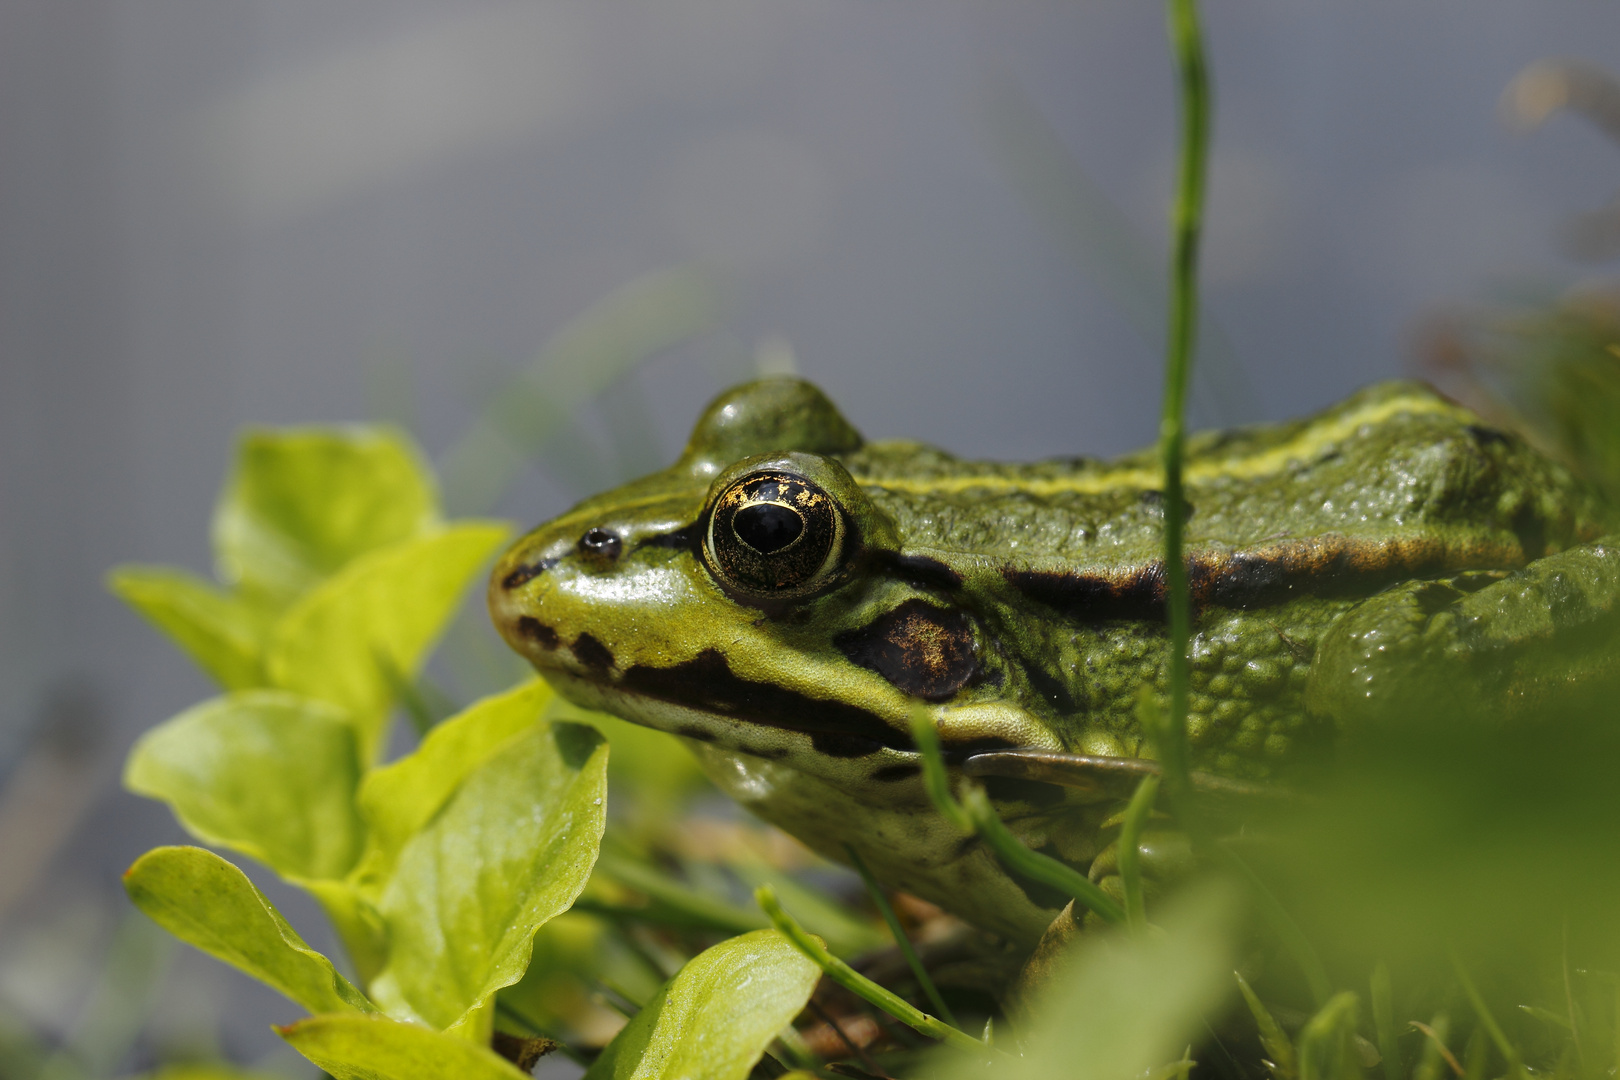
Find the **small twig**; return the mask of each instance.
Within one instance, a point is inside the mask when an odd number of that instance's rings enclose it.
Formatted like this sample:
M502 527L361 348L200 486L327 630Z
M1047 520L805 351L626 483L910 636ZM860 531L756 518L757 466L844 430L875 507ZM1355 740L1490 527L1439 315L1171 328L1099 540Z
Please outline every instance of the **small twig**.
M532 1035L548 1039L557 1044L557 1051L576 1063L587 1067L594 1061L594 1056L586 1054L574 1048L564 1041L557 1038L497 995L495 1000L497 1014L504 1017L524 1029Z
M888 926L895 941L924 994L944 1021L954 1027L960 1026L923 965L881 887L853 847L846 844L845 850Z
M1438 1051L1458 1078L1465 1076L1464 1069L1433 1028L1428 1025L1418 1021L1409 1021L1409 1026L1419 1031L1432 1041Z
M869 1071L875 1074L883 1075L881 1069L867 1051L850 1036L834 1016L812 998L808 1003L808 1008L823 1022L827 1024L850 1049L853 1055L859 1058Z

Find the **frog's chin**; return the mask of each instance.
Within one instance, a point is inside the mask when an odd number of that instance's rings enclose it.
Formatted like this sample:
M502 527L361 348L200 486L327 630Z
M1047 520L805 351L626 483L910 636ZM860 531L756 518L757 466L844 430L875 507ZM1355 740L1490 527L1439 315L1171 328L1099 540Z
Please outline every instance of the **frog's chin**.
M546 669L541 672L558 693L575 704L725 751L744 754L815 776L831 784L871 796L874 789L891 794L896 801L913 802L925 798L918 753L889 747L864 739L858 753L829 753L817 743L826 736L726 716L581 677L566 671Z

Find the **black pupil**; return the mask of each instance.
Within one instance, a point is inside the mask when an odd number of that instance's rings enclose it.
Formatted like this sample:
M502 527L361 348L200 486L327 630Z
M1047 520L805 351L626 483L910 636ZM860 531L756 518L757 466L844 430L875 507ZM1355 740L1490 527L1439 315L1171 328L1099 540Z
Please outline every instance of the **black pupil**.
M772 554L790 546L804 530L804 521L798 512L789 507L772 503L756 503L737 510L733 520L733 529L740 540L761 554Z

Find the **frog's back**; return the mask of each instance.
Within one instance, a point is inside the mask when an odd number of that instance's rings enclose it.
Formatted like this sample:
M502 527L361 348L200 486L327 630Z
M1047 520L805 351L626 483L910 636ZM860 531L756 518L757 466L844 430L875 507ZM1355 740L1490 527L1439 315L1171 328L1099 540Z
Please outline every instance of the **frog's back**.
M1356 552L1403 539L1445 552L1435 562L1510 567L1604 533L1604 514L1592 495L1562 467L1419 382L1393 381L1371 386L1316 415L1295 421L1197 433L1188 442L1186 478L1191 514L1188 545L1240 551L1279 541L1343 537L1343 561L1355 561ZM1155 446L1107 462L1083 458L1016 464L967 461L910 441L870 443L843 458L853 475L898 522L910 546L966 555L1007 556L1028 564L1150 563L1161 547L1161 475Z

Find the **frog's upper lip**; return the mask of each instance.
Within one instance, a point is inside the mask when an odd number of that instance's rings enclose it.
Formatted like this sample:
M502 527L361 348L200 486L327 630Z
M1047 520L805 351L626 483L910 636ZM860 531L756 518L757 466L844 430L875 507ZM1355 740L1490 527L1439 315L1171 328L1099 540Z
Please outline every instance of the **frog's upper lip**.
M514 642L546 676L578 697L615 698L614 712L627 705L651 726L702 739L708 731L698 722L707 717L722 721L724 726L744 724L809 736L817 753L843 758L864 756L883 749L910 752L916 749L908 733L891 725L877 712L838 699L813 697L781 685L736 676L724 654L715 648L704 649L689 659L661 667L636 663L620 671L611 650L587 631L565 644L555 630L528 615L519 616L510 629L525 640ZM687 715L678 718L663 715L647 703L673 706Z
M545 673L559 691L583 706L606 711L649 727L767 759L781 759L794 751L786 735L807 739L816 754L827 758L852 759L887 752L911 752L910 746L889 746L886 742L860 735L822 730L806 730L783 723L765 724L750 716L727 715L704 707L700 704L628 689L616 683L600 682L572 672L553 669Z

